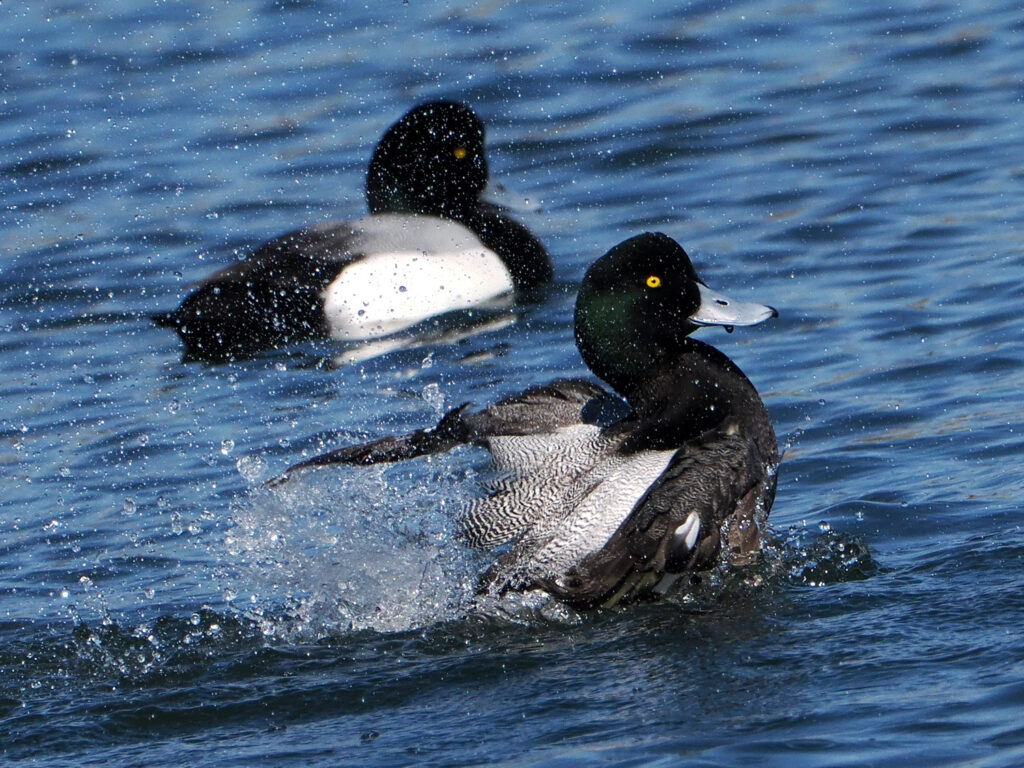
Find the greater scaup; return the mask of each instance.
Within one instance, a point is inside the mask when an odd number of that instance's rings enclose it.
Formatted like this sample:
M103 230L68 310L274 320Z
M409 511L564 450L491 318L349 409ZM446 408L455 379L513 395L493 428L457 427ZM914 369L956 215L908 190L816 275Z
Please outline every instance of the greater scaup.
M577 607L603 606L663 592L678 574L709 569L720 563L723 545L729 557L751 554L759 548L759 525L764 523L774 497L778 445L767 410L753 385L729 357L688 335L702 325L754 325L778 314L772 307L736 302L711 290L700 280L685 251L665 234L645 233L617 245L590 267L581 284L575 311L575 339L583 359L621 398L586 380L560 379L472 412L467 404L450 411L436 427L340 449L297 464L270 484L279 485L300 468L338 463L360 465L403 460L473 442L487 447L499 475L488 496L472 502L460 521L464 537L474 546L504 548L483 578L482 590L490 593L541 589Z
M488 305L503 298L521 297L551 279L552 269L545 247L522 225L508 217L503 208L481 198L489 179L484 147L484 125L470 107L447 101L435 101L415 107L389 128L375 148L366 177L366 195L371 215L353 221L309 226L268 241L242 261L207 278L175 311L156 318L160 324L176 328L190 357L218 360L309 339L365 340L385 336L442 313Z

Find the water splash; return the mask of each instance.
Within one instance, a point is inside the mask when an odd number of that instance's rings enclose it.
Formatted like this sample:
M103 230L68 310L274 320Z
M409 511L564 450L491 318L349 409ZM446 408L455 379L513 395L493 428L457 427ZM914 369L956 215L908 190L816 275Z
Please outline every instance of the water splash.
M811 538L806 530L798 531L785 545L783 558L790 582L808 586L819 586L868 579L878 573L879 567L872 557L866 544L858 537L836 531L826 525L820 527L821 533Z
M389 633L429 625L463 616L472 602L480 558L457 539L454 523L464 481L472 474L453 469L449 463L424 461L409 464L315 473L277 490L256 492L233 506L233 525L225 544L234 569L225 593L235 596L234 607L260 623L265 636L292 642L368 629Z
M468 548L457 535L456 522L465 500L479 494L478 475L464 463L447 456L444 460L338 469L312 473L273 491L257 491L232 505L233 525L225 543L233 570L223 593L235 610L255 622L268 642L310 641L365 630L390 633L418 629L475 616L528 625L538 621L573 625L585 618L541 591L497 597L475 594L479 578L493 554ZM710 573L681 579L668 596L686 607L720 601L732 589L756 590L772 584L819 585L870 577L877 569L865 545L859 539L823 528L820 537L802 528L781 536L767 527L766 498L777 468L772 467L752 523L762 532L763 546L755 555L724 564Z

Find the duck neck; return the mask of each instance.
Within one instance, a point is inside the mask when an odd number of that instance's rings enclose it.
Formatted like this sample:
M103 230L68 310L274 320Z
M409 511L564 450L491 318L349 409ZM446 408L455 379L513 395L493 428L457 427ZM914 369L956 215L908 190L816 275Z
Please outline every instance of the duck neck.
M770 424L763 404L751 382L729 358L713 347L697 340L686 338L674 353L642 368L636 368L627 376L613 372L609 378L602 377L628 401L641 425L647 446L676 446L714 430L738 430L744 433L761 431L762 424Z
M523 225L508 217L500 207L486 202L478 201L475 205L458 210L450 217L464 224L478 235L484 244L500 256L508 268L518 293L527 294L550 281L553 274L550 259L545 248Z

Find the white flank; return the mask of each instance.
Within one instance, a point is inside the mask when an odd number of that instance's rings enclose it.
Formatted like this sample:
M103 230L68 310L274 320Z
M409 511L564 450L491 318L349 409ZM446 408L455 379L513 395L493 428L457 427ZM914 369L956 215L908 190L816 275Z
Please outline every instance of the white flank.
M356 340L382 337L409 327L429 317L451 311L475 307L511 293L514 287L509 272L498 255L482 246L444 252L400 251L371 254L347 266L323 292L324 310L332 337L341 340Z

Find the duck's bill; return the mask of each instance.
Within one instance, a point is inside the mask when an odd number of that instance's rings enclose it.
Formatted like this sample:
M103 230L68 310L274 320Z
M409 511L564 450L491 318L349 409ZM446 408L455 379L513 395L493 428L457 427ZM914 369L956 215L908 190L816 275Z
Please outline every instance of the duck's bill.
M739 302L713 290L702 284L698 284L701 297L701 304L695 313L690 317L690 321L697 325L742 326L756 325L770 318L778 317L778 312L773 307L749 302Z

